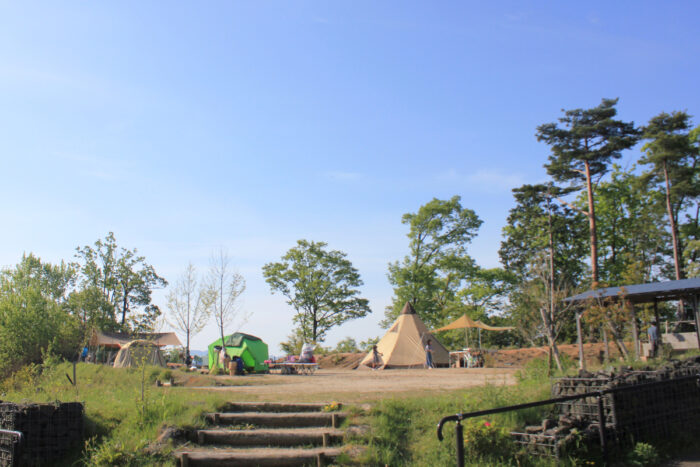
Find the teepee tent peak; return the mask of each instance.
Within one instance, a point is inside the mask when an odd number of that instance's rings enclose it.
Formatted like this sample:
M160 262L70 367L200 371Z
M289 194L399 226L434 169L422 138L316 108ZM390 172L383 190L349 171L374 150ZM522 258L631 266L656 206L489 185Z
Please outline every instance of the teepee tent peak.
M413 307L410 302L407 301L402 310L400 314L402 315L413 314L415 315L416 313L415 309Z

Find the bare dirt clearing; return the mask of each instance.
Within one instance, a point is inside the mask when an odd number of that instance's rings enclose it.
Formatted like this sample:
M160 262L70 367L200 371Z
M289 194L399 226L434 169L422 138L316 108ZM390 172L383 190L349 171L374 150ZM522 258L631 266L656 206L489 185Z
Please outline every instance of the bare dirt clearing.
M451 391L489 384L498 385L515 385L515 369L504 369L482 368L480 369L432 369L390 370L382 371L335 369L320 369L311 376L289 375L263 375L235 377L224 376L218 377L224 379L231 378L237 384L245 384L240 386L203 387L190 389L231 392L239 400L278 400L282 401L333 400L352 402L377 399L378 397L426 394L437 394L441 391Z

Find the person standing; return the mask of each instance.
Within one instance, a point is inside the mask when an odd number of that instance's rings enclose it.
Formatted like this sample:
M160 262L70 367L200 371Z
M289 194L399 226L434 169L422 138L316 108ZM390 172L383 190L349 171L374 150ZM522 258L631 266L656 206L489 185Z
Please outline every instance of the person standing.
M652 321L650 326L648 329L648 333L650 346L651 358L655 358L657 355L659 344L659 338L658 329L656 325L656 321Z
M433 363L432 350L431 339L428 339L425 347L426 359L426 365L428 369L432 369L434 367Z
M372 360L372 369L375 370L381 365L381 356L384 355L378 352L377 345L373 345L372 350L373 357Z

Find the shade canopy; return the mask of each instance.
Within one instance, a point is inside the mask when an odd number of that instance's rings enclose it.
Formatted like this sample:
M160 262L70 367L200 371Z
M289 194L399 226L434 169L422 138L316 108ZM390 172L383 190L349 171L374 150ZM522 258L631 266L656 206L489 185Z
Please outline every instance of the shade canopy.
M119 349L123 347L133 340L144 340L149 341L159 347L168 346L182 346L182 344L174 332L159 333L137 333L129 334L123 333L103 332L93 329L89 344L90 347L109 347Z
M474 328L478 328L491 331L504 331L513 330L515 327L499 327L487 325L480 321L476 321L464 314L453 322L445 326L438 329L434 330L434 332L444 331L457 329Z
M695 296L700 296L700 278L689 278L691 279L676 280L660 282L641 284L628 285L620 287L610 287L591 290L568 298L564 299L565 302L583 302L594 299L603 299L614 300L623 299L632 303L647 303L658 301L678 300Z

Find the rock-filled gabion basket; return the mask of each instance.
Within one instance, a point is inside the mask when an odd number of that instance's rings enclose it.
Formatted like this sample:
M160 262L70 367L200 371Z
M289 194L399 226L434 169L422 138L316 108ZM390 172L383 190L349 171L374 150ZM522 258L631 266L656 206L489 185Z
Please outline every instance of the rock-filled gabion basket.
M697 379L684 378L700 374L700 356L682 361L672 361L658 369L634 370L628 367L614 372L601 371L596 373L581 371L577 377L557 379L552 387L552 398L622 388L626 389L602 395L606 439L609 444L618 444L663 439L680 430L700 430L700 390ZM557 404L556 411L558 418L544 420L542 425L526 427L523 432L512 432L513 439L533 453L557 458L570 442L597 442L599 437L598 424L598 405L597 396L580 399ZM660 383L650 385L644 383Z
M67 454L69 450L81 443L83 436L83 405L79 403L23 404L0 402L0 429L22 432L22 443L16 443L12 437L6 436L0 437L0 466L24 465L31 466L39 466L50 465Z

